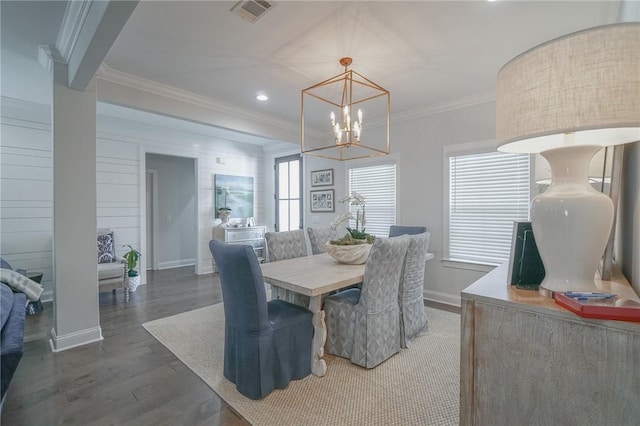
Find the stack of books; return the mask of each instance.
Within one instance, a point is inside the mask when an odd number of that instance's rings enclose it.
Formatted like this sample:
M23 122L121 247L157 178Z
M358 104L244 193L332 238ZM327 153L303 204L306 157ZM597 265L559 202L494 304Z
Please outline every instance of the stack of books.
M632 321L640 321L640 301L630 299L622 298L615 294L609 293L583 292L567 292L563 293L557 292L554 296L556 303L564 307L582 317L604 319Z

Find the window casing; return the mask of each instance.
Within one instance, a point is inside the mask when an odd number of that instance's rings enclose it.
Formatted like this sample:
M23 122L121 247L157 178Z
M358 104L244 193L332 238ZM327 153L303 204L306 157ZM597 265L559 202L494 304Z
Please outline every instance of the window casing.
M348 167L349 193L357 192L365 197L366 219L365 226L366 232L379 237L388 237L389 227L396 223L396 162L366 166ZM357 206L350 206L351 213L355 217L357 210ZM355 228L355 220L351 220L349 226ZM335 196L340 199L344 194Z
M446 192L449 199L445 209L445 259L451 262L484 265L498 265L509 260L513 227L513 221L528 221L531 196L531 156L523 154L508 154L495 151L495 146L492 142L472 145L445 147L445 172Z

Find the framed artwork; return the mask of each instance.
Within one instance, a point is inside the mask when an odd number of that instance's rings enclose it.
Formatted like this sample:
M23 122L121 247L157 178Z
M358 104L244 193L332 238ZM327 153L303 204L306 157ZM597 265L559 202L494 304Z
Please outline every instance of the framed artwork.
M311 212L335 212L335 204L334 189L328 189L326 190L320 190L310 191L311 199Z
M311 187L324 186L333 186L333 169L326 169L324 170L311 171Z
M254 216L254 196L253 177L222 175L214 175L214 202L215 218L219 218L219 209L224 208L231 210L230 216L236 218L245 218Z

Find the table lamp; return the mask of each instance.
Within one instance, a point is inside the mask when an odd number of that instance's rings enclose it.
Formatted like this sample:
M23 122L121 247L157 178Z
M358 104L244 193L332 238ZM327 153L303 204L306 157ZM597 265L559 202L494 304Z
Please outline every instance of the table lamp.
M496 118L496 138L499 151L521 153L540 153L551 165L552 179L549 188L531 201L532 227L546 274L540 288L544 295L569 291L599 291L593 280L611 231L614 207L609 197L593 189L588 182L589 163L593 156L604 146L640 141L640 23L621 23L593 28L567 35L532 48L511 60L499 70L497 77Z

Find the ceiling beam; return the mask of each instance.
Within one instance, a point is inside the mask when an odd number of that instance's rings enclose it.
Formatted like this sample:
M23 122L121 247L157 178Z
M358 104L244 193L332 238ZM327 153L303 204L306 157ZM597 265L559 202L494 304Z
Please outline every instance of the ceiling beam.
M56 47L62 58L63 62L68 65L68 87L79 90L85 90L93 78L115 40L138 4L140 0L116 1L104 1L85 0L81 1L69 1L57 40Z

